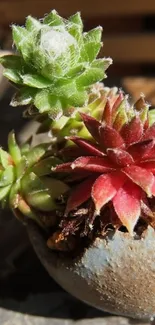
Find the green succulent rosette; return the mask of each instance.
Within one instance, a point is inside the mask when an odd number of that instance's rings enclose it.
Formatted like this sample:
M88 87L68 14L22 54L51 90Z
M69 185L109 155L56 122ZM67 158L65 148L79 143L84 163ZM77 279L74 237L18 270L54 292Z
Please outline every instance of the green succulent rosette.
M109 58L96 59L102 45L101 39L102 33L102 28L98 27L88 32L83 33L83 26L80 13L77 13L66 20L59 16L54 9L43 20L38 20L30 16L27 17L25 27L12 25L12 29L13 41L17 50L17 54L3 56L0 60L5 69L4 74L17 88L17 92L11 102L11 106L26 105L31 104L35 113L48 114L52 120L57 120L63 115L70 115L73 111L72 107L76 108L86 105L88 100L88 89L90 86L106 77L105 71L113 61Z
M51 224L54 222L53 217L53 211L58 208L61 210L56 200L63 194L68 191L69 187L65 183L58 179L51 177L51 168L55 166L61 162L61 160L51 155L51 150L48 150L49 144L40 144L32 148L26 143L21 149L17 143L13 132L10 132L8 139L8 152L0 148L0 199L2 207L9 206L13 212L22 222L26 222L27 218L30 218L36 221L40 226L45 227L47 214Z

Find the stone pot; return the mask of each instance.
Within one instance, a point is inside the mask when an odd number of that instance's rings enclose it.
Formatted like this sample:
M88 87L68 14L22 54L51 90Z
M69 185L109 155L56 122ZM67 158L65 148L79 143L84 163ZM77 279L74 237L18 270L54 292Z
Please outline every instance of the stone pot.
M27 227L31 242L40 260L48 272L55 281L67 291L77 298L96 308L115 314L136 318L149 319L155 317L155 232L150 226L146 231L142 238L138 237L132 237L127 233L116 231L114 234L111 230L104 238L97 238L91 246L86 250L81 257L74 259L68 259L63 257L59 254L48 249L43 235L36 225L30 223Z

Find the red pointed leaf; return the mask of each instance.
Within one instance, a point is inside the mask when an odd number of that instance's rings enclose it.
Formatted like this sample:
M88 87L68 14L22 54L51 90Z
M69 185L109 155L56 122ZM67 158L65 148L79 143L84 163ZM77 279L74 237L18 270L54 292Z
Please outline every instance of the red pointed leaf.
M148 128L143 136L142 140L144 140L155 139L155 123L153 124L151 124L153 125Z
M50 169L54 172L68 172L72 170L72 166L71 168L72 162L66 162L68 163L64 163L56 166L57 167L53 167Z
M108 97L107 99L103 113L102 118L101 120L105 122L107 124L105 125L111 126L112 124L112 116L111 112L112 114L112 109L111 105L110 100Z
M101 125L101 123L99 121L92 117L86 114L82 113L80 113L80 115L86 127L94 139L98 142L99 142L99 128Z
M152 187L154 178L153 174L149 171L145 169L135 165L131 165L133 166L126 167L121 170L132 180L132 181L138 185L146 192L149 197L151 197L152 193Z
M96 156L101 156L101 157L105 154L101 151L94 145L90 142L86 140L79 137L73 136L68 138L72 141L84 151L85 151L86 156L87 155L91 155L91 156L95 155Z
M94 202L95 204L96 212L99 216L101 208L113 198L116 194L118 190L122 185L124 183L125 179L124 175L120 172L114 172L112 173L111 173L99 176L96 180L93 186L91 195Z
M123 94L120 90L120 92L114 103L112 107L112 117L114 115L116 110L117 110L124 98Z
M75 160L72 164L72 169L80 168L83 170L95 172L102 173L111 171L115 169L115 168L113 164L109 162L108 158L106 157L100 158L102 157L87 156L89 157L80 157Z
M155 173L155 161L145 161L147 162L143 162L139 164L139 167L143 168L153 173L154 175Z
M121 130L121 134L127 146L128 146L139 141L140 141L141 138L143 133L143 126L141 121L139 117L134 117L129 123L124 125Z
M152 140L145 140L132 145L128 148L128 151L133 158L136 162L140 162L141 160L145 160L152 156L152 149L154 145L154 141Z
M109 158L110 158L113 163L121 167L124 167L130 165L134 163L134 161L132 157L127 151L117 148L115 149L107 149L107 154Z
M84 181L78 185L74 188L72 188L71 193L68 199L66 208L65 215L66 215L71 211L79 206L90 198L91 194L92 187L95 180L95 178L93 177L90 178Z
M141 209L140 208L140 203L142 191L137 185L130 181L127 181L122 188L119 189L117 193L113 199L113 205L116 212L123 225L126 227L129 232L129 233L133 234L133 230L140 216Z
M110 127L105 125L106 126L101 126L99 130L100 134L100 143L103 148L117 148L124 147L125 145L124 141L118 132L114 129Z

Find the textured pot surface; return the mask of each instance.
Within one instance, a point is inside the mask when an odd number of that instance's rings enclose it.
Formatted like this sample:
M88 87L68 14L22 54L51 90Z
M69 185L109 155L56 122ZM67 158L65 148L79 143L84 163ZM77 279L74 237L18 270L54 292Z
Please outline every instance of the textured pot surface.
M79 299L95 307L111 313L137 318L150 318L155 316L155 231L149 227L142 239L137 237L133 238L127 233L117 231L115 234L111 232L103 238L97 238L93 244L85 251L81 258L72 260L62 258L56 253L48 249L42 235L39 230L34 224L28 225L28 232L33 246L39 258L51 276L67 291Z

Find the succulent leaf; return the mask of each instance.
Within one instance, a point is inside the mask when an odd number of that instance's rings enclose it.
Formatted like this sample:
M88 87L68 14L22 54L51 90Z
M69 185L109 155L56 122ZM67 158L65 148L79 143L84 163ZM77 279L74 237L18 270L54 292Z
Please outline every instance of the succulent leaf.
M20 162L21 158L21 154L20 149L16 141L14 131L13 131L9 133L8 140L8 146L9 152L12 157L13 160L15 164L18 164Z
M11 187L11 185L6 185L8 186L2 187L0 189L0 200L1 202L4 198L5 200L5 197L9 194Z
M29 205L33 207L42 211L50 211L56 208L56 206L51 196L48 189L40 179L38 176L31 172L30 174L24 176L21 181L21 188L25 198Z
M140 188L133 183L128 181L128 182L124 184L124 186L120 188L113 199L113 202L114 208L122 223L128 230L131 235L133 235L133 231L136 224L139 218L141 210L140 205L141 196L141 192Z
M14 107L21 105L20 106L28 105L32 103L36 94L36 90L32 88L30 89L28 86L27 90L25 86L23 90L22 87L12 98L10 105Z
M149 117L149 123L151 126L154 122L155 124L155 109L151 109L153 110L150 110L148 116L149 114L148 119Z

